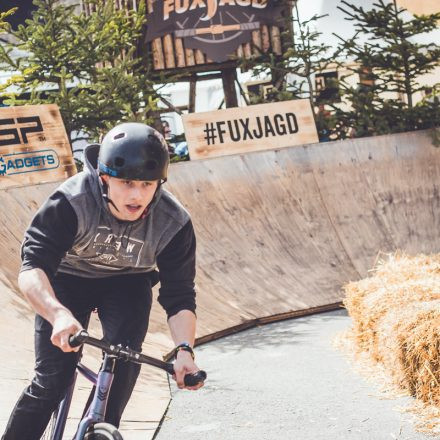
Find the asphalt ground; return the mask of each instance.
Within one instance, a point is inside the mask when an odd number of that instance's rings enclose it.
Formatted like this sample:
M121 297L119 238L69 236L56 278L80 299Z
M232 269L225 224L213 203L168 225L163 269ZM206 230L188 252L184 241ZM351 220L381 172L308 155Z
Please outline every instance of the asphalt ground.
M407 397L386 399L377 387L356 371L356 366L341 352L333 344L335 337L350 326L350 320L344 309L264 326L245 331L199 347L196 349L198 366L208 371L208 379L204 388L196 392L178 390L172 382L173 398L155 440L183 439L188 440L330 440L354 439L359 440L422 440L436 438L415 431L409 414L400 412L398 407L404 407L411 399Z

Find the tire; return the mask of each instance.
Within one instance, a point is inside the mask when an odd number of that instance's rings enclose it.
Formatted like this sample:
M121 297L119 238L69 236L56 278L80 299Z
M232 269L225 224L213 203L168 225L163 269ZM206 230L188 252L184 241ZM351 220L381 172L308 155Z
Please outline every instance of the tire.
M90 428L85 435L84 440L123 440L122 436L116 427L108 423L97 423Z

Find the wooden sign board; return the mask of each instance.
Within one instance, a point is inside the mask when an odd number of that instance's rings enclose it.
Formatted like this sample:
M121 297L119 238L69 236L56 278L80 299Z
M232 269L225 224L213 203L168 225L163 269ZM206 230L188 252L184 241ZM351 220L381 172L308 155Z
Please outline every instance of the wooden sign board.
M56 105L45 105L10 107L0 108L0 189L16 186L24 186L62 180L76 173L76 169L69 142L59 110Z
M191 160L262 150L287 147L318 142L318 136L310 104L307 99L302 99L275 103L233 108L224 110L184 115L183 120Z
M191 71L198 71L197 66L205 64L216 64L209 70L217 70L226 64L237 63L237 58L250 58L254 55L260 56L262 52L273 52L281 55L281 31L280 27L292 22L286 18L291 15L292 5L273 0L249 0L236 2L233 0L226 2L211 1L207 2L193 1L178 2L173 0L162 1L147 0L148 15L147 20L148 24L145 39L146 43L150 43L154 69L170 69L191 67Z

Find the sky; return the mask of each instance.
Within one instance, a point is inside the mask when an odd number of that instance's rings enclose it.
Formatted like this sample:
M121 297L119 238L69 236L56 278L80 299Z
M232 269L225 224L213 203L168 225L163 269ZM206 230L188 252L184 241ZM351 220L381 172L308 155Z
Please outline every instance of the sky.
M341 0L298 0L298 8L301 20L304 20L311 17L315 14L322 15L328 14L328 16L319 20L319 29L323 34L323 42L328 45L335 47L339 40L333 34L333 32L344 38L348 38L352 36L354 32L352 23L344 19L345 14L337 8L341 4ZM440 45L440 27L439 29L423 37L418 37L419 42L435 42ZM348 0L349 3L357 6L361 6L366 10L371 9L376 0ZM410 13L407 18L411 18Z

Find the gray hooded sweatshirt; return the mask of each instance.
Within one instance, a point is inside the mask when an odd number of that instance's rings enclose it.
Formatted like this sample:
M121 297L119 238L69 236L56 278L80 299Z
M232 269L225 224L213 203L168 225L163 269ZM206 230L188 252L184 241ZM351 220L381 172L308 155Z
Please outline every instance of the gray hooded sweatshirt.
M159 270L161 285L159 301L170 316L182 309L195 310L195 293L194 288L195 266L195 238L192 223L188 213L172 194L160 187L148 209L146 215L133 222L120 221L112 215L103 196L104 190L96 170L99 145L89 145L85 151L85 170L68 179L56 189L45 203L38 210L26 232L22 247L22 271L37 268L44 270L50 279L58 274L67 274L85 278L101 278L116 275L149 272L153 281L157 276L155 269Z

